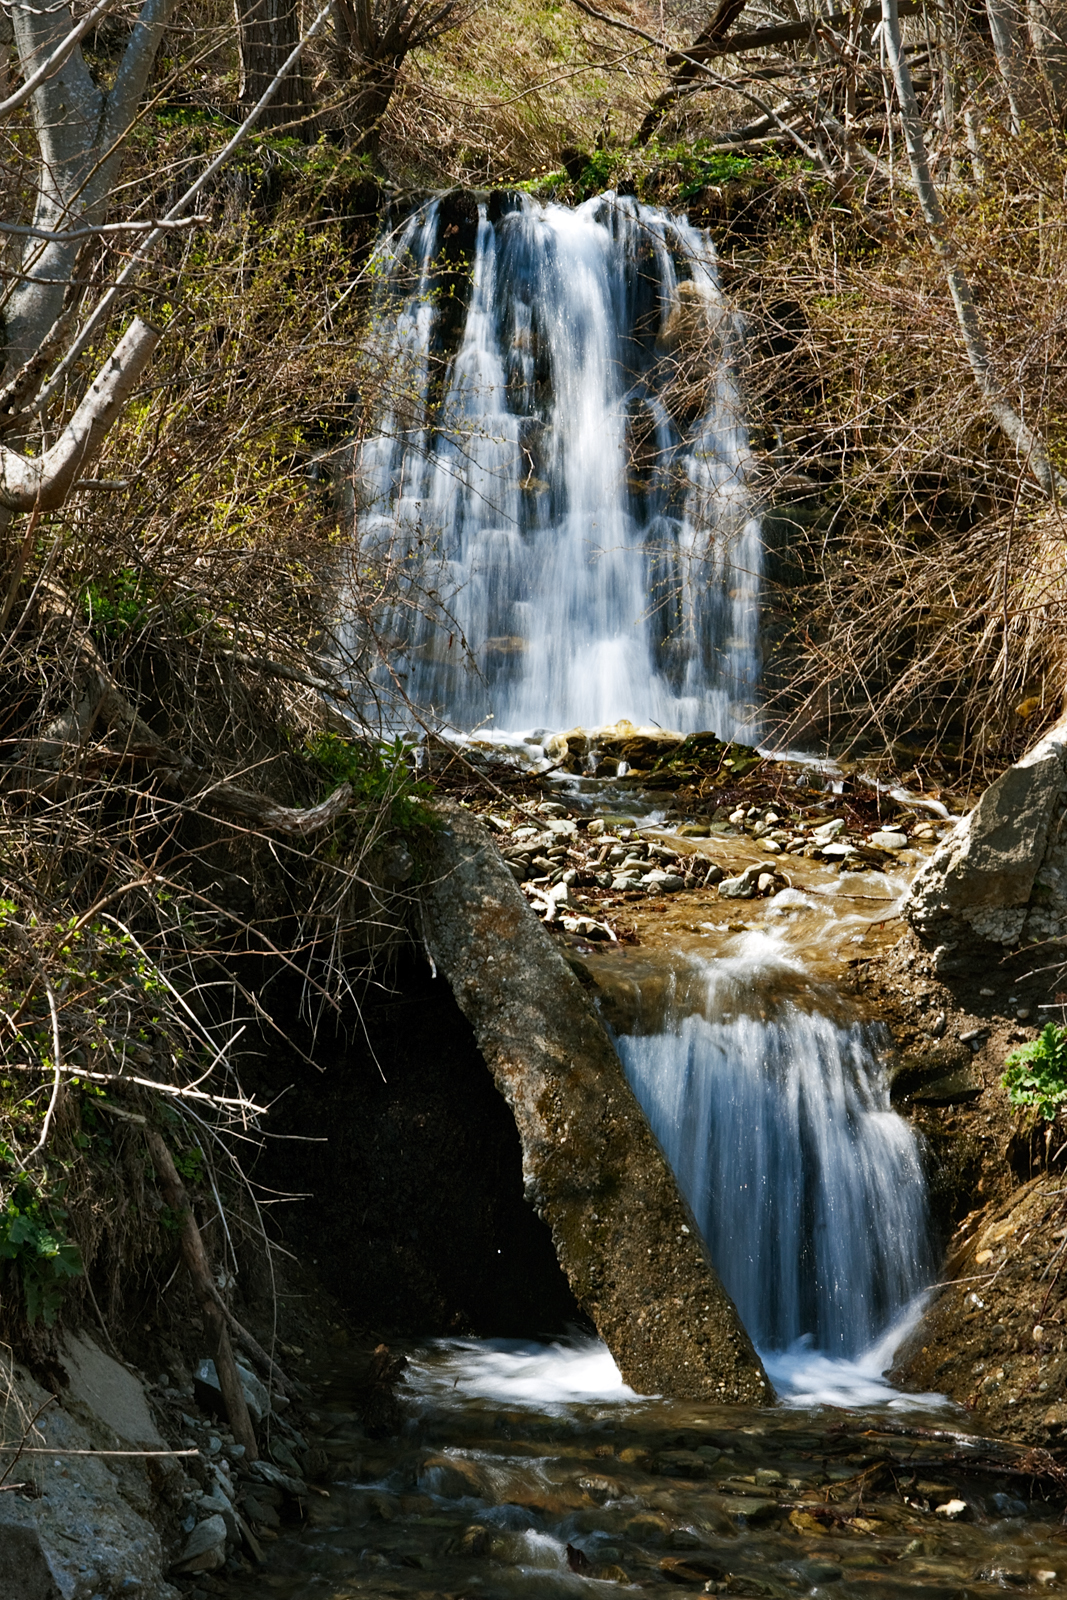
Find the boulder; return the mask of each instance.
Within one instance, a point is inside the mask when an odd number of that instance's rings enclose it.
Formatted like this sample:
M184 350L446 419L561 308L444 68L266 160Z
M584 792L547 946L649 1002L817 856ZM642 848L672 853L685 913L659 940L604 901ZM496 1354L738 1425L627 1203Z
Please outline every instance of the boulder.
M212 1514L197 1524L190 1535L174 1570L179 1573L214 1572L225 1564L227 1549L227 1526L222 1514Z
M557 1255L575 1296L610 1349L627 1383L638 1391L743 1403L771 1403L772 1392L756 1352L706 1254L667 1162L656 1143L602 1023L577 978L528 905L487 832L461 806L441 804L443 827L436 836L421 898L422 923L429 952L473 1029L484 1059L514 1115L521 1142L526 1196L551 1229Z
M930 940L943 940L965 932L996 943L1013 944L1022 938L1044 940L1067 932L1067 716L1029 752L986 790L975 808L950 833L916 875L903 906L904 914L918 933Z
M159 1534L148 1518L153 1508L152 1487L144 1461L104 1456L102 1450L133 1448L165 1448L154 1427L143 1389L137 1377L84 1337L67 1335L62 1350L62 1362L71 1380L56 1404L28 1373L9 1361L2 1376L10 1401L1 1420L3 1443L20 1442L26 1417L38 1417L28 1442L37 1449L46 1445L57 1453L22 1457L12 1478L30 1484L30 1493L0 1493L0 1600L67 1600L99 1594L135 1593L143 1600L178 1600L177 1591L162 1578L164 1558ZM152 1464L153 1473L172 1464L165 1458Z
M81 1334L67 1334L62 1351L62 1361L70 1379L69 1398L82 1403L119 1437L135 1448L165 1450L167 1446L151 1415L141 1383L130 1371L100 1349L91 1339Z

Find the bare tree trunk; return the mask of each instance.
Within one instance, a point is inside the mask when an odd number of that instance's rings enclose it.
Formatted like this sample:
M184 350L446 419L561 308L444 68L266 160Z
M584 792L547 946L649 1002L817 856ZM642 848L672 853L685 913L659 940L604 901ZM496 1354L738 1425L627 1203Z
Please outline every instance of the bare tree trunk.
M1027 0L1027 24L1033 57L1042 81L1039 88L1046 105L1049 124L1062 127L1067 121L1067 7L1048 0Z
M882 0L883 32L891 68L913 180L931 242L942 260L969 363L989 412L1016 449L1020 459L1047 495L1056 499L1067 498L1067 481L1054 468L1042 443L1009 402L992 363L970 287L949 240L946 217L930 171L922 120L910 73L903 50L896 0Z
M1033 107L1026 80L1026 36L1023 26L1023 15L1017 0L986 0L986 9L1000 76L1008 99L1010 118L1010 131L1017 135Z
M240 101L245 106L256 104L300 39L300 0L237 0L237 17L241 72ZM261 119L266 126L297 124L291 131L302 136L308 111L307 92L302 63L298 61L284 79Z
M227 1416L236 1442L244 1447L247 1461L258 1460L258 1447L233 1354L226 1317L216 1300L212 1277L202 1238L189 1201L169 1150L160 1134L155 1129L147 1128L145 1137L166 1203L181 1220L181 1250L206 1327L211 1330L216 1347L215 1364Z
M32 94L32 115L41 158L33 222L40 229L56 232L102 221L122 151L122 142L132 122L176 0L145 0L110 90L101 91L90 75L79 46ZM9 372L23 366L59 317L81 243L80 239L27 240L20 266L20 276L6 305L6 365ZM76 26L69 5L22 5L10 8L21 71L26 79L53 55Z

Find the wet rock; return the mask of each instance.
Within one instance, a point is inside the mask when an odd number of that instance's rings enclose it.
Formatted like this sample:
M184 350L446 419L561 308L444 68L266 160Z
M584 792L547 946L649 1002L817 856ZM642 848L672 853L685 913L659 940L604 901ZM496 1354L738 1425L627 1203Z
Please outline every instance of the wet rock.
M671 1581L688 1585L695 1585L703 1587L706 1583L720 1581L726 1576L726 1570L719 1561L710 1555L693 1553L682 1556L666 1556L659 1563L661 1572Z
M649 1512L644 1512L632 1518L626 1523L624 1531L627 1537L637 1543L655 1547L666 1542L671 1531L670 1524L664 1516Z
M843 1576L843 1568L834 1562L811 1558L792 1564L790 1570L806 1585L816 1585L834 1582Z
M557 1255L576 1298L611 1350L625 1378L637 1391L766 1404L773 1397L758 1357L696 1234L689 1231L689 1214L600 1021L580 983L533 914L484 829L460 806L441 806L445 826L436 836L422 901L426 943L471 1025L486 1063L512 1109L521 1140L527 1197L551 1228ZM677 1312L688 1301L704 1307L698 1330Z
M484 1525L472 1524L463 1530L458 1542L458 1552L466 1556L475 1557L483 1555L488 1552L490 1541L490 1532Z
M759 878L763 870L762 864L756 863L749 866L740 876L733 878L723 878L718 884L718 896L728 899L747 899L755 897Z
M280 1526L281 1520L279 1513L274 1505L251 1492L242 1496L242 1506L246 1515L250 1521L264 1527L275 1528Z
M1028 1504L1017 1496L1003 1491L990 1495L990 1507L997 1516L1011 1519L1024 1517L1028 1514L1029 1508Z
M659 870L654 870L645 876L643 881L646 887L654 892L663 893L675 893L685 888L685 882L683 878L676 875Z
M680 1450L659 1452L652 1460L650 1469L653 1474L683 1478L702 1479L711 1475L712 1463L694 1451Z
M180 1573L209 1572L218 1571L226 1562L227 1527L222 1516L215 1514L198 1523L189 1537L180 1557L173 1570Z
M225 1418L227 1413L215 1364L212 1359L204 1359L197 1366L193 1377L194 1397L199 1407L210 1416ZM240 1383L252 1421L258 1428L270 1411L270 1402L266 1388L249 1368L237 1361L237 1370Z
M484 1498L485 1492L481 1477L475 1464L461 1457L441 1455L428 1458L423 1464L419 1473L419 1488L425 1492L449 1499L457 1499L469 1497Z
M271 1487L279 1489L297 1498L305 1496L307 1492L306 1484L298 1477L286 1473L270 1463L261 1459L251 1464L249 1470L258 1479Z
M728 1504L728 1509L735 1518L750 1526L758 1526L774 1520L780 1513L777 1501L763 1498L738 1497Z

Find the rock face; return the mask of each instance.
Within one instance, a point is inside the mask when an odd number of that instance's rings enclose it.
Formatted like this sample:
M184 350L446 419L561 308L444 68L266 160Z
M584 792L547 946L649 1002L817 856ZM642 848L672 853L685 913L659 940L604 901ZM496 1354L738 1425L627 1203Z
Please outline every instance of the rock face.
M421 897L427 947L475 1032L483 1056L513 1113L521 1138L526 1196L551 1229L557 1255L578 1302L610 1348L626 1381L638 1391L748 1403L771 1402L772 1390L730 1300L709 1263L671 1172L623 1075L618 1057L577 979L531 911L488 835L461 807L447 805L428 884Z
M96 1455L97 1450L123 1448L164 1448L137 1379L85 1337L74 1337L61 1354L71 1380L60 1403L47 1404L48 1396L22 1369L10 1364L0 1371L0 1420L4 1443L19 1443L32 1416L40 1414L27 1442L39 1453L22 1456L8 1482L27 1486L0 1495L0 1600L87 1600L99 1594L129 1593L143 1600L177 1600L177 1591L163 1580L164 1554L158 1532L150 1519L157 1501L144 1461ZM79 1454L41 1454L42 1448Z
M1043 940L1067 933L1067 717L988 789L972 812L953 831L916 876L904 906L904 913L921 937L938 940L969 932L996 943L1011 945L1021 940Z

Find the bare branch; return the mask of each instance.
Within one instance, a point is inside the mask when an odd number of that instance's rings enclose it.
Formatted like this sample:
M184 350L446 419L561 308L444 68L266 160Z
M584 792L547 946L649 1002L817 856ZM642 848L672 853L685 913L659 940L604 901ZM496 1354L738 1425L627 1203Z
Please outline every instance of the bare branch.
M168 212L162 224L169 224L182 217L194 198L225 164L244 141L284 82L287 74L309 44L324 28L332 9L332 0L320 12L242 124L215 158ZM134 278L144 264L150 251L163 235L163 225L152 232L116 279L110 290L100 300L35 403L34 409L38 414L44 411L60 387L66 374L85 348L97 326L113 307L122 287Z
M134 390L161 337L158 329L136 317L113 351L55 444L40 457L26 457L0 444L0 504L16 511L50 510L62 504L80 470L96 455L111 424Z
M107 12L112 9L117 0L99 0L98 4L77 22L50 57L33 72L16 92L0 103L0 115L10 114L28 101L39 86L54 75L63 65L84 36L91 31Z

